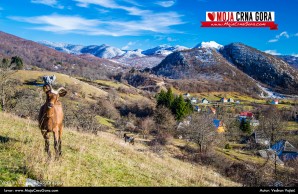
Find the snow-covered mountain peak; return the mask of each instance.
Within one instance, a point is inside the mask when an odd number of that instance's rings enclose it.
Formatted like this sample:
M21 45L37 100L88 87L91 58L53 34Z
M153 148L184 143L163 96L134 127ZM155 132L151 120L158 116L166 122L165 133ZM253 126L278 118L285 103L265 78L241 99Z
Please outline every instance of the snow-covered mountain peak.
M197 48L214 48L218 50L221 48L223 48L223 45L216 43L218 42L212 41L208 41L210 42L202 42L194 47Z

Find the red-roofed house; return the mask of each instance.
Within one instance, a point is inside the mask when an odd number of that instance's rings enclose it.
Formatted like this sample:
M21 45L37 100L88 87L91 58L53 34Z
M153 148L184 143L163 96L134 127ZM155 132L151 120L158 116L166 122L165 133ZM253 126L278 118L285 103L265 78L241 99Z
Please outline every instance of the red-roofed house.
M273 100L272 99L271 104L279 104L279 102L276 98L275 100Z
M228 99L223 97L223 99L222 97L220 101L223 103L227 103L228 101Z
M245 112L241 112L239 115L239 120L241 121L243 119L250 119L250 120L254 118L253 113L248 111L243 111Z
M214 114L216 114L216 109L212 107L210 107L210 112Z

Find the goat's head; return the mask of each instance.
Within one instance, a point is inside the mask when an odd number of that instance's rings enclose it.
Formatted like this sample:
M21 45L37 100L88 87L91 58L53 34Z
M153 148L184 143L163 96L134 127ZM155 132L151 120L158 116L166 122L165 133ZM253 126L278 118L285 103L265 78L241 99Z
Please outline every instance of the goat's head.
M51 85L45 85L44 84L43 89L46 94L46 103L47 109L50 109L54 107L54 106L58 101L59 97L64 97L67 93L66 89L62 87L57 90L54 90Z

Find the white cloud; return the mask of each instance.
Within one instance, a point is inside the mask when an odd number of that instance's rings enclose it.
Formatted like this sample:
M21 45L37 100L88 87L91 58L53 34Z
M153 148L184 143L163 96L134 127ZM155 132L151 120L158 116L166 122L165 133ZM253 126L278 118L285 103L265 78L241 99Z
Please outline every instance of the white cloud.
M297 33L293 36L298 36L298 33Z
M130 15L134 15L139 16L150 13L150 11L148 10L143 10L136 7L132 7L124 6L118 4L113 0L75 0L73 1L77 2L77 6L82 7L87 7L91 4L97 5L103 7L111 9L119 9L127 11Z
M169 42L173 42L177 40L170 37L167 37L167 41Z
M272 39L267 42L271 43L276 42L279 40L277 39Z
M14 16L9 18L21 22L25 22L38 25L32 28L35 29L60 33L74 33L92 35L126 36L130 36L141 35L149 32L160 33L180 33L172 28L172 26L184 24L181 18L184 16L174 12L161 12L157 13L152 10L141 9L137 3L133 0L124 0L126 4L117 4L124 1L106 0L73 0L77 6L86 8L90 5L96 5L95 9L101 13L105 13L115 9L125 10L127 14L117 20L113 19L87 19L80 16L60 15L55 14L42 16L28 17L20 17ZM57 5L57 0L31 0L32 2L47 3L47 5ZM134 18L127 15L135 16ZM131 6L126 5L131 3Z
M298 54L293 54L290 56L298 57Z
M58 15L54 14L54 15L47 16L27 17L11 17L9 18L17 21L30 23L35 24L39 24L43 26L38 27L34 28L36 29L45 30L43 31L61 32L65 32L77 30L88 31L92 31L92 27L93 28L100 24L100 22L96 20L90 20L82 18L78 16L66 16Z
M277 40L278 39L282 37L290 38L289 37L289 36L287 32L285 31L283 32L282 32L278 35L276 35Z
M169 27L171 26L180 24L184 23L180 19L181 16L174 12L169 12L167 13L157 13L153 15L146 15L141 17L141 20L135 21L113 21L93 19L86 19L82 17L78 16L58 15L56 14L43 16L29 17L19 17L15 16L9 17L10 19L22 22L25 22L38 25L37 27L33 27L33 29L58 33L72 33L92 35L124 36L139 35L149 31L149 32L168 33L177 32Z
M103 13L108 13L110 11L106 9L97 8L96 10L100 11L98 12L105 14Z
M266 50L263 52L273 55L281 55L281 53L279 53L275 50Z
M170 7L174 5L175 3L175 1L161 1L154 3L163 7Z
M59 4L58 4L57 0L31 0L31 3L40 4L41 4L53 7L60 9L62 9L65 7L63 6Z
M128 50L130 47L131 46L136 44L136 42L130 42L132 41L128 42L125 46L120 49L124 50Z
M290 38L289 34L285 31L284 31L279 34L275 36L275 38L268 41L269 43L278 42L280 38L285 37L286 38Z

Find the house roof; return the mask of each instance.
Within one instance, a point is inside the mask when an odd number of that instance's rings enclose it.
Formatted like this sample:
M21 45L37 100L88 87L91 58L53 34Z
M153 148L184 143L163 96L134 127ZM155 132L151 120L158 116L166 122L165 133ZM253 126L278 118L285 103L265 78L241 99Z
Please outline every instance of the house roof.
M278 153L279 156L282 152L298 152L298 150L292 145L287 141L285 140L281 140L279 141L270 147Z
M241 112L240 115L240 116L253 117L253 113L252 112L244 111L245 112Z
M285 140L281 140L271 146L271 149L275 151L279 157L283 160L288 160L298 158L298 150L292 145L287 141Z
M220 125L221 121L217 119L214 119L213 122L214 125L217 129Z
M270 138L262 131L255 130L254 133L255 142L259 144L269 145L270 141Z
M216 113L216 109L212 107L210 107L210 110L215 114Z

